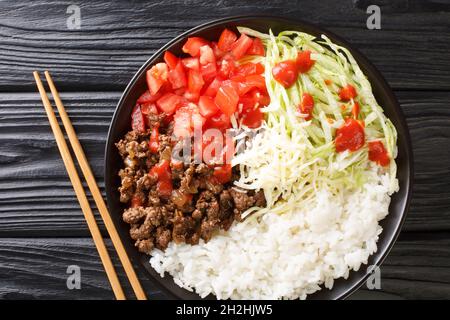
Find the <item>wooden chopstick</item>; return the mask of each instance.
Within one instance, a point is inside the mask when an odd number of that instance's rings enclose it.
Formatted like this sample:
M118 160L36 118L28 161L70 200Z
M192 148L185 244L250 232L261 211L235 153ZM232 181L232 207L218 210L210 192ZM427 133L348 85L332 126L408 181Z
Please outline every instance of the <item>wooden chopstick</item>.
M70 143L93 197L114 246L137 298L140 300L146 300L146 296L136 274L113 222L107 208L94 177L81 145L79 141L56 88L48 71L45 71L45 76L51 91L61 119L69 139Z
M42 101L60 152L62 158L75 192L77 198L80 204L81 208L102 262L114 293L117 300L124 300L126 299L118 278L104 242L91 209L76 169L68 147L65 140L57 119L37 71L33 72L33 73Z

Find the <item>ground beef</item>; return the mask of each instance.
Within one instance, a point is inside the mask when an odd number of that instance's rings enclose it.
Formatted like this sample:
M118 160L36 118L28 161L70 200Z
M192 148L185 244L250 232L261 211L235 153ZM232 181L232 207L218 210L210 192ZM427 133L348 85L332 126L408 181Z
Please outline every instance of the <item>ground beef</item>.
M119 188L120 196L120 201L131 206L123 211L123 221L130 225L130 235L139 251L148 254L155 248L165 250L171 241L178 243L198 244L200 240L209 241L220 228L227 230L235 220L240 220L242 212L253 206L266 206L263 192L246 192L234 188L232 182L222 185L213 179L213 169L204 163L186 165L182 163L171 162L171 177L174 191L170 197L163 197L158 192L158 177L149 173L153 166L171 154L173 146L170 136L173 129L172 125L164 126L160 115L149 115L149 129L143 133L132 131L128 132L116 145L124 163L124 168L118 172L122 182ZM152 153L149 149L148 144L152 127L158 124L159 128L159 147L157 153ZM232 176L233 180L239 178L239 174L235 169Z

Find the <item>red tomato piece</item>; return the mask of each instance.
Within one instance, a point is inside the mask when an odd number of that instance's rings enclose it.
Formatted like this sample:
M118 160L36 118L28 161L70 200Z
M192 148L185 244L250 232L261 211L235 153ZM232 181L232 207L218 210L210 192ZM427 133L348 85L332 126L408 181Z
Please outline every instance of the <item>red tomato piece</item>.
M173 189L173 185L171 180L162 180L157 182L157 188L158 194L166 198L171 196Z
M154 103L148 102L150 103L144 103L140 105L142 116L143 114L144 120L144 121L147 127L151 127L149 119L152 114L158 114L158 111L156 106L155 103Z
M223 131L231 127L230 117L220 112L205 121L205 127L206 129L213 128Z
M198 108L199 106L199 111L202 116L206 118L208 118L212 116L218 112L219 110L215 103L213 98L208 96L201 96L199 99Z
M214 64L216 63L216 59L214 53L212 49L209 45L205 45L201 47L200 48L200 54L199 61L201 65L204 65L212 63Z
M352 108L352 115L354 119L357 119L360 111L360 107L359 103L355 101Z
M364 144L365 140L365 136L364 129L359 122L353 119L349 118L345 122L343 126L336 131L335 146L337 152L342 152L346 150L355 151L361 148Z
M158 109L168 115L170 115L174 113L176 109L180 107L182 105L183 101L182 97L179 96L173 93L166 93L159 99L156 102Z
M232 169L231 164L223 164L225 165L215 167L213 172L213 176L216 178L219 183L224 184L230 181L232 176Z
M380 141L373 141L368 143L369 151L369 155L368 153L369 160L373 161L382 166L388 166L390 162L390 159L384 146L382 142Z
M189 70L188 77L188 90L192 93L199 93L202 88L204 84L204 81L200 72L195 70Z
M157 177L158 179L157 186L157 190L160 195L167 197L171 195L173 188L171 176L171 173L170 164L168 160L163 160L158 163L159 164L154 165L150 171L150 174Z
M238 66L232 71L230 73L230 78L241 75L244 76L251 75L260 74L264 72L264 68L261 63L257 63L257 64L249 62Z
M187 81L185 72L183 66L181 62L178 62L176 66L176 67L169 71L168 77L173 89L178 89L184 87L186 87Z
M192 135L194 129L201 129L204 124L206 119L200 114L198 107L194 104L191 103L182 107L177 110L174 116L174 135L177 137L188 137Z
M131 116L131 124L132 130L139 132L145 132L145 123L143 115L141 111L140 105L136 105L133 110Z
M152 68L146 72L146 78L148 87L151 95L156 95L160 88L167 82L168 76L168 68L166 63L159 63L155 65Z
M218 44L217 42L213 42L211 43L211 47L213 50L214 54L217 60L217 58L221 58L227 53L225 52L220 49L219 50Z
M315 62L315 60L311 60L311 51L307 50L305 51L299 52L297 56L296 62L299 74L300 73L305 73L309 71L311 69Z
M250 110L246 112L242 115L242 124L243 124L250 128L257 128L261 126L263 119L263 114L259 108L255 108L257 109Z
M189 58L184 58L181 60L184 67L188 69L199 70L200 66L199 59L194 57L187 57Z
M199 92L195 92L195 93L188 91L186 91L183 96L184 96L184 98L190 102L192 102L196 103L198 100L200 96Z
M218 47L221 51L226 52L230 51L231 50L234 43L235 43L237 39L237 35L235 33L228 29L224 29L221 34L218 43Z
M203 93L203 95L213 97L215 97L219 88L221 85L223 80L219 77L216 77L208 86Z
M236 67L235 66L235 61L230 55L226 55L219 61L218 66L218 73L221 77L226 78L230 77L229 76L233 71Z
M312 114L314 106L314 100L312 96L308 93L304 93L302 96L302 98L300 106L300 110L302 114L306 114L308 116L304 119L307 120L307 121L312 119Z
M244 34L241 34L241 35L237 41L231 46L231 51L233 55L237 60L243 57L247 51L252 45L253 41L251 38Z
M156 95L151 95L148 89L137 99L137 103L139 104L150 103L154 102L161 97L161 93L158 92Z
M167 65L168 65L169 69L174 69L177 65L179 61L179 59L172 53L168 51L167 50L164 54L164 60Z
M205 65L200 66L202 67L201 68L200 72L205 82L208 83L214 79L217 73L216 64L214 63L209 63Z
M259 75L250 75L245 77L245 84L251 88L257 88L261 90L266 91L266 86L265 79L263 76Z
M265 49L261 39L257 38L254 38L252 44L247 51L246 54L251 55L257 55L264 56L265 54Z
M149 144L149 148L150 152L155 153L157 153L159 148L159 125L157 125L153 127L151 132Z
M341 88L339 92L339 96L342 101L348 101L356 97L357 95L356 89L352 86L353 85L348 84L346 86Z
M203 46L209 44L207 43L209 42L202 38L198 37L189 37L186 42L182 48L182 52L190 54L193 57L198 56L200 52L200 48Z
M224 81L218 91L214 100L216 104L222 112L228 116L231 116L236 110L237 105L239 98L237 91L234 86L232 82Z
M277 63L272 69L272 74L275 80L281 84L286 88L288 88L292 86L296 81L298 76L298 72L297 67L295 61L291 60L288 60Z

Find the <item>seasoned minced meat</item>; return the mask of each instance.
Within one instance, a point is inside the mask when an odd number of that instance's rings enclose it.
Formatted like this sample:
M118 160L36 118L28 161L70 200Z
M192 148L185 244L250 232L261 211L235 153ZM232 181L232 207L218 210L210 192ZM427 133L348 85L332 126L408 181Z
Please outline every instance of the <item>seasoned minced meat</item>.
M124 168L118 172L122 182L119 188L120 196L120 201L131 206L123 211L123 221L130 225L130 235L139 251L148 254L155 248L165 250L171 241L178 243L198 244L201 239L208 242L220 228L227 230L235 220L240 220L241 213L252 206L266 206L263 192L243 192L232 187L232 182L222 185L212 177L214 169L205 164L187 164L171 162L170 167L173 189L172 196L161 196L158 191L158 177L150 173L151 169L157 164L171 155L173 144L170 137L173 130L172 125L164 126L161 115L149 115L148 122L150 126L146 132L140 133L133 131L128 132L116 145L124 162ZM149 141L152 127L157 125L159 129L159 145L157 153L152 153L149 149ZM239 179L238 171L233 170L232 180Z

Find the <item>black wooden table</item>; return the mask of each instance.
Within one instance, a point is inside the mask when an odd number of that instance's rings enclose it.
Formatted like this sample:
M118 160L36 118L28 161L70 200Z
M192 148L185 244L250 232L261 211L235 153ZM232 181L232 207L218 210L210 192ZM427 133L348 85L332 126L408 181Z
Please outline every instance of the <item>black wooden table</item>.
M189 0L145 1L0 1L0 298L113 299L112 293L59 154L32 77L32 70L50 70L103 192L103 154L106 135L113 111L124 87L143 62L158 48L187 29L212 19L236 14L271 13L299 18L327 28L350 41L376 65L394 89L406 116L412 137L415 160L414 195L408 218L398 241L381 269L381 290L360 289L353 298L450 298L450 2L446 0L406 0L384 1L369 0L321 1L244 0L236 1L193 1ZM381 30L369 30L366 25L368 5L379 2L381 10ZM67 267L75 264L81 268L81 289L69 290L66 285ZM139 275L150 299L165 298L163 294L143 275ZM76 19L78 8L80 13L80 25ZM119 275L126 284L123 272Z

